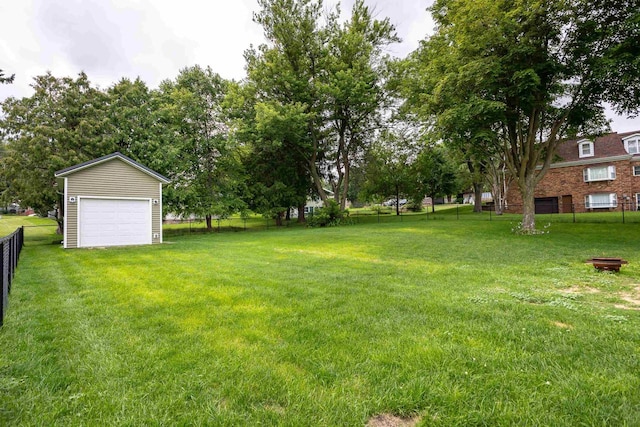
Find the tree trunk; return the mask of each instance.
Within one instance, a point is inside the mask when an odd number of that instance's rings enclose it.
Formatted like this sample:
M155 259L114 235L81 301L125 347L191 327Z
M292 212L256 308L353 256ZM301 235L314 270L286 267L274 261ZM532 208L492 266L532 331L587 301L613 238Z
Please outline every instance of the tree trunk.
M535 234L535 200L534 196L535 184L533 177L526 177L525 180L524 186L521 187L521 191L523 204L522 234Z
M309 165L312 178L319 196L322 202L326 204L327 200L327 195L322 185L322 180L319 174L315 162L316 157L315 153L309 161Z
M492 195L495 207L495 213L498 215L502 215L507 206L506 205L506 197L508 185L508 180L505 171L505 167L504 164L498 167L492 166L489 175L491 179L490 183L492 190Z
M350 175L350 160L348 154L348 149L343 149L342 162L344 170L343 177L340 199L339 204L340 202L340 209L345 211L346 207L346 203L348 194Z
M399 187L397 184L395 188L396 198L395 202L396 210L396 215L398 216L400 215L399 204Z
M276 226L282 226L283 224L283 220L284 212L282 211L280 212L278 212L275 216Z
M501 182L492 182L492 195L494 203L495 215L502 215L504 207L504 196L502 191Z
M474 197L474 210L472 210L476 213L482 213L482 202L483 184L481 183L475 182L473 183Z
M305 214L304 210L305 204L299 204L297 208L298 210L298 217L297 221L298 223L302 223L306 222Z
M206 227L207 231L211 231L212 229L212 217L210 214L206 214L208 215L205 215L206 223Z

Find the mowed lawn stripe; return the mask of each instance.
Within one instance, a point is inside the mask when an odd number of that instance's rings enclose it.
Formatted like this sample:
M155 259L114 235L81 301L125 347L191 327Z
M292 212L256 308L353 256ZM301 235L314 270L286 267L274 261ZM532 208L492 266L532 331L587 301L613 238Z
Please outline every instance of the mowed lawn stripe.
M636 292L640 261L633 225L553 224L550 234L530 237L514 236L510 224L434 222L370 225L323 229L299 229L173 237L163 246L63 251L55 246L26 246L11 295L11 307L0 336L0 418L12 424L81 425L89 424L300 425L363 425L373 414L419 415L424 425L517 425L636 424L640 422L639 307L623 298ZM583 261L592 255L622 255L631 262L618 275L598 273Z

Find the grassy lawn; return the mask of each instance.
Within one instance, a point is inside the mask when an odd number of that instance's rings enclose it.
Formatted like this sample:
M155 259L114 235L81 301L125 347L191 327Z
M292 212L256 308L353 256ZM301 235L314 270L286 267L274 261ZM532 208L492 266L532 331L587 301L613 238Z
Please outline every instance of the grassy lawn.
M418 417L424 426L515 425L640 425L640 246L638 225L552 223L549 234L526 237L513 235L509 221L415 221L314 229L292 228L250 233L197 234L170 237L163 246L63 251L58 245L35 244L26 230L26 242L11 293L9 311L0 335L0 424L39 425L208 425L358 426L379 413ZM630 261L619 274L599 273L582 261L593 256L620 256ZM54 241L55 235L36 242Z
M56 221L51 219L35 217L29 217L13 215L0 215L0 237L8 235L14 232L19 227L24 226L31 244L49 244L54 242L58 243L62 240L62 236L56 236L55 231L57 227Z

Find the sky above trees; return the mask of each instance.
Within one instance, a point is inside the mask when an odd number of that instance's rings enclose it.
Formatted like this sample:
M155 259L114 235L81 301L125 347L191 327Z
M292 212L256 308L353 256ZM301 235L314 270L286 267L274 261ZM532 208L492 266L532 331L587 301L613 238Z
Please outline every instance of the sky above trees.
M252 21L252 14L259 9L256 0L213 1L199 0L170 1L166 0L101 0L97 1L75 0L3 0L0 4L0 15L3 21L0 27L0 67L9 75L16 73L16 81L12 87L0 87L0 100L10 96L27 96L32 78L50 71L55 75L73 76L84 70L91 80L104 88L124 77L134 79L139 75L150 87L156 87L161 80L175 77L180 69L194 65L209 66L223 77L229 79L241 79L245 76L243 52L252 44L257 45L264 42L261 26ZM378 20L390 16L404 42L391 48L390 53L395 56L403 56L417 47L419 41L433 26L426 9L431 0L377 0L366 3L375 6ZM354 0L343 0L342 4L343 16L347 20ZM336 4L337 0L326 0L325 7Z
M157 87L161 80L174 78L182 68L195 65L208 66L225 78L238 80L245 76L243 52L252 44L257 45L264 42L261 27L252 21L252 13L258 10L257 0L220 1L186 0L178 2L166 0L64 0L53 2L46 0L3 0L0 4L0 15L3 21L0 27L0 67L7 75L16 74L15 82L11 85L0 85L0 101L9 96L21 97L33 94L30 85L34 77L50 71L57 76L76 76L79 71L86 72L91 81L105 89L123 77L134 79L138 76L151 87ZM432 4L432 0L371 0L366 3L375 8L378 20L389 16L403 42L388 49L391 56L404 57L418 46L418 42L433 31L433 22L426 8ZM613 120L612 129L616 131L636 130L640 127L638 120L631 120L608 113ZM343 18L347 19L354 0L342 0ZM327 0L324 7L332 7L338 0Z

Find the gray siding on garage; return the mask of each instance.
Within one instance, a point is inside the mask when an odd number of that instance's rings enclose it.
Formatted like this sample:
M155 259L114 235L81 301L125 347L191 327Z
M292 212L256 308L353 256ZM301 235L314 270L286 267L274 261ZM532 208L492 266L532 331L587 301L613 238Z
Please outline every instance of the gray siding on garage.
M68 197L99 197L122 198L161 199L161 188L160 183L157 179L117 158L91 166L68 175L66 193L67 198L66 225L66 248L76 248L78 241L77 235L78 203L68 203ZM152 233L161 235L162 231L161 219L162 213L160 204L154 204L152 208ZM160 243L162 239L156 238L153 243Z

